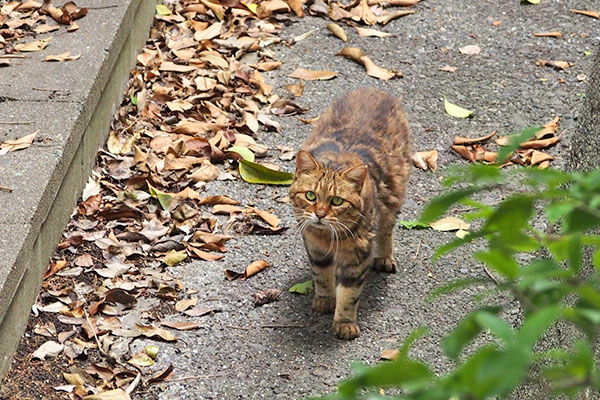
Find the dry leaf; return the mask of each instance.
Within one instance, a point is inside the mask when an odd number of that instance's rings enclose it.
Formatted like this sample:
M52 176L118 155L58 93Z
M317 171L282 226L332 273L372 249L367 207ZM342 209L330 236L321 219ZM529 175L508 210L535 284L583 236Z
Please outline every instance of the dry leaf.
M441 71L453 73L456 72L457 68L458 67L450 66L447 65L438 69Z
M266 289L268 290L263 290L253 294L252 296L254 300L254 306L256 307L273 302L279 299L282 293L281 289Z
M64 345L53 341L48 341L43 344L37 349L33 352L32 356L34 359L45 360L47 356L49 358L53 358L59 355L64 349Z
M430 226L433 229L437 231L452 231L461 229L466 231L471 225L456 217L446 217L431 223Z
M39 133L39 129L33 133L14 140L7 140L1 143L0 144L0 154L25 149L31 146L35 137Z
M376 78L384 80L388 80L397 76L396 74L377 66L370 58L365 55L363 51L359 48L353 47L346 47L335 55L347 57L363 65L365 68L368 75Z
M175 306L175 309L179 312L183 312L190 308L195 306L198 302L198 297L193 297L189 299L184 299L177 302Z
M541 60L536 61L536 65L541 66L547 66L555 68L555 69L564 70L574 65L575 64L566 61L554 60L545 60L541 59Z
M201 31L196 31L194 35L194 39L199 42L206 40L210 40L220 35L223 27L223 22L218 22L211 25L207 28Z
M413 6L418 4L420 0L368 0L368 4L369 6L384 3L388 4L392 6Z
M49 38L37 40L23 44L19 44L15 45L15 49L18 51L25 52L35 52L40 51L46 48L52 39L50 36Z
M469 150L466 146L458 145L453 145L452 144L451 149L460 155L464 158L472 162L476 162L475 156L470 149Z
M46 62L57 61L55 62L69 61L76 60L80 58L81 54L71 56L69 51L66 52L61 54L55 55L49 55L45 57L44 61Z
M288 76L291 77L306 80L328 80L334 78L337 74L337 72L318 70L308 70L304 68L298 68Z
M196 322L177 322L167 321L163 321L159 323L164 326L178 330L185 331L190 330L197 329L201 326L200 323Z
M500 26L502 23L502 21L500 20L494 20L491 24L494 26Z
M328 25L327 23L327 29L331 32L337 37L344 42L347 42L347 36L343 28L337 24L333 23L329 23Z
M369 37L379 37L381 38L393 36L391 33L384 32L374 29L358 27L356 27L357 32L360 36Z
M497 131L493 131L491 134L484 136L475 138L471 138L455 136L454 139L453 144L456 145L465 145L484 142L490 139L494 136L496 135Z
M250 277L269 267L271 265L267 261L263 260L257 260L252 263L246 267L245 271L241 273L230 270L225 271L226 278L230 281L238 279L241 280L245 280Z
M290 84L285 86L287 90L291 92L295 97L300 97L303 93L304 88L304 84L301 82L297 84Z
M599 13L596 11L590 10L586 10L570 9L569 11L573 13L584 15L590 17L597 19L600 19L600 13Z
M274 228L277 228L279 225L279 218L275 215L267 211L262 210L254 208L251 210L255 213L266 222Z
M417 152L412 156L413 163L415 166L424 170L431 169L429 170L435 171L437 167L438 151L436 150L429 151Z
M480 53L481 52L481 48L479 46L475 45L467 45L460 48L459 47L459 51L463 54L470 55L476 55Z
M558 38L562 37L562 33L558 31L553 31L551 32L533 33L534 36L539 37L551 37Z
M387 349L383 351L380 357L380 359L385 360L396 360L399 355L399 350L397 349Z
M377 18L377 22L382 24L385 25L391 21L397 18L413 14L416 12L413 10L398 10L391 12L385 11L378 15Z

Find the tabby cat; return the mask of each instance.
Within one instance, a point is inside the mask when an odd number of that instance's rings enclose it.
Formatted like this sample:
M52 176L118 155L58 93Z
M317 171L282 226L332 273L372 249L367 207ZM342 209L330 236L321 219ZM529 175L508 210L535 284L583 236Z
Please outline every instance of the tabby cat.
M311 264L315 293L312 306L314 311L324 313L335 311L333 326L335 336L342 339L353 339L359 336L360 329L357 323L357 313L359 298L369 266L378 271L394 273L396 269L393 247L393 230L398 212L401 206L410 169L409 138L409 125L399 101L384 91L369 88L356 90L335 101L319 120L318 124L305 141L297 156L295 177L290 189L290 196Z

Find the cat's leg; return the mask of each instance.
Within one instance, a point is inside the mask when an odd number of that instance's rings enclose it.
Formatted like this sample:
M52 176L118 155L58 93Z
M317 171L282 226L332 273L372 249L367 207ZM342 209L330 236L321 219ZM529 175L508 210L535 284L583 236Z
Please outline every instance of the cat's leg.
M307 247L307 251L310 261L315 293L312 306L314 311L321 313L329 313L334 311L335 307L336 286L335 267L333 260L333 254L328 254L324 255Z
M396 213L384 209L380 211L378 229L375 238L376 246L376 250L373 267L376 271L392 273L396 273L396 265L394 256L393 241L393 231L396 221Z
M372 261L370 258L366 258L355 265L338 265L336 273L337 277L336 296L336 302L333 326L334 335L341 339L351 340L359 336L360 330L357 320L357 313L360 296L369 267Z

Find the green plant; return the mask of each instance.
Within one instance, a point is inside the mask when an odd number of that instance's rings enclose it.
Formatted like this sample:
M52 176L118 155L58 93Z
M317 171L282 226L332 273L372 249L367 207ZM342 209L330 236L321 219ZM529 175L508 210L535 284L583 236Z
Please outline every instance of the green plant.
M338 392L326 399L378 399L379 387L396 387L399 393L397 399L449 400L502 398L509 395L525 380L545 380L548 394L575 394L585 388L592 390L600 388L600 374L595 363L594 346L600 325L600 237L594 231L600 224L600 169L587 173L571 173L533 168L515 169L503 173L496 166L476 165L455 169L445 181L450 190L431 201L421 215L421 222L428 223L440 217L457 204L466 205L474 210L464 216L480 227L461 239L457 239L439 248L435 254L436 259L470 242L487 241L487 249L473 253L474 258L487 266L491 273L489 282L494 289L479 293L478 298L487 300L468 315L443 339L442 346L445 353L456 365L444 375L436 376L428 365L409 356L410 345L426 330L421 329L412 333L405 341L396 360L379 364L373 367L357 366L354 375L339 385ZM542 351L536 345L544 334L559 321L573 325L577 333L570 342ZM519 326L512 326L500 317L505 304L496 304L499 292L504 298L515 299L521 304L524 316ZM475 201L479 193L500 188L515 187L516 182L520 191L510 194L495 207ZM431 298L471 285L481 284L482 278L451 282L432 293ZM463 351L481 332L488 332L494 337L470 352ZM588 267L584 260L589 253L594 267Z

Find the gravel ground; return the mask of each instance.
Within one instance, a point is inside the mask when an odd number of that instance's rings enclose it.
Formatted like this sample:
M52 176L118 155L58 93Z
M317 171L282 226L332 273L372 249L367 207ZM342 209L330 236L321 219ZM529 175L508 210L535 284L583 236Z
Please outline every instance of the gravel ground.
M413 170L401 219L415 219L427 201L440 192L440 180L449 165L463 161L448 149L454 135L479 136L495 130L504 133L546 122L559 114L565 139L549 153L559 158L552 163L556 168L565 166L570 136L574 134L586 84L581 75L591 70L592 57L585 53L598 50L598 20L569 13L568 9L589 9L588 1L543 0L540 5L521 5L518 0L468 2L457 0L428 0L418 5L416 14L392 22L382 29L395 35L384 39L359 37L351 27L345 27L350 39L345 45L326 30L327 20L309 17L290 23L281 35L288 39L315 29L314 34L290 47L280 45L272 48L284 63L280 70L266 73L277 94L286 95L285 85L296 81L286 76L298 67L339 71L338 77L331 81L307 82L304 95L294 101L311 111L304 118L318 116L335 97L359 86L379 86L402 98L411 123L413 151L436 149L440 152L438 172ZM430 258L437 247L453 238L453 233L397 229L395 239L399 272L394 275L371 274L365 289L359 313L362 335L350 343L335 339L330 330L331 316L312 315L310 296L287 294L288 287L311 278L299 233L292 228L280 236L246 236L233 241L223 262L193 262L174 268L186 287L199 290L200 303L222 310L211 316L201 317L202 329L179 333L181 340L174 344L162 344L156 370L173 362L177 379L149 390L161 399L292 399L332 392L340 380L349 375L351 361L376 363L383 349L394 348L415 328L428 325L430 333L416 343L412 354L429 362L440 373L451 364L439 349L439 340L474 306L469 290L429 303L424 301L425 294L451 279L484 275L482 267L458 251L433 266ZM208 194L227 194L244 202L275 211L284 226L294 226L289 205L272 200L278 195L286 195L286 188L264 187L237 182L213 182L206 187ZM334 55L345 46L361 47L379 66L401 70L406 77L385 82L368 77L360 65ZM297 148L311 128L292 117L280 118L285 127L280 133L260 133L260 142L270 146L285 145ZM225 268L240 269L255 259L267 259L273 266L247 281L226 282L223 272ZM254 309L251 295L258 290L278 288L285 292L278 302ZM443 95L453 102L475 111L473 119L460 120L443 113ZM562 72L534 65L537 59L566 60L575 65ZM482 48L480 55L463 55L458 48L474 43ZM533 32L562 31L563 38L537 38ZM535 388L524 388L517 396L522 399L536 398ZM454 74L438 70L445 65L458 67ZM276 161L286 170L293 170L293 162ZM517 307L507 313L507 318L518 319ZM141 348L147 343L139 339L134 346ZM503 21L498 27L491 24L494 20ZM269 153L276 160L277 150ZM173 315L173 321L185 318Z

